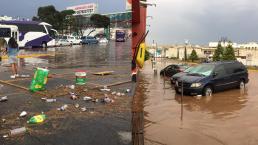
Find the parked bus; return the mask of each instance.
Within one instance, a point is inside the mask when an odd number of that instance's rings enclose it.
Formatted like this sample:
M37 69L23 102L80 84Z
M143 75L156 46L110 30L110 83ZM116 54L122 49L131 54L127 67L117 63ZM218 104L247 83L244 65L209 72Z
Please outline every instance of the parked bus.
M125 39L126 35L125 30L116 30L116 42L125 42L125 41L126 37Z
M14 25L1 25L0 23L0 37L4 38L7 42L8 42L11 37L14 37L18 42L19 40L18 33L19 35L18 27Z
M56 42L55 43L56 30L52 29L52 25L49 24L44 22L26 21L0 21L0 24L16 26L18 27L18 31L16 31L20 33L17 33L19 37L17 40L18 40L19 47L41 47L45 48L49 46L55 46Z

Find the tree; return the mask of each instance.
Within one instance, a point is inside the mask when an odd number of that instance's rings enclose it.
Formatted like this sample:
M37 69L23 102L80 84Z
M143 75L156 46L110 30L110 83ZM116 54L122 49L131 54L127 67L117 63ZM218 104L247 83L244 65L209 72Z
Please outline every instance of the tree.
M216 51L215 49L215 52L213 56L213 61L218 61L222 60L222 56L223 56L224 49L219 41Z
M59 13L55 8L53 5L49 5L49 6L40 7L39 6L37 15L40 21L46 22L52 25L54 29L58 29L58 20L57 18Z
M233 48L231 44L230 44L225 48L225 52L223 53L223 57L222 55L223 60L228 60L226 61L232 60L236 60L235 53Z
M189 58L193 63L194 60L198 60L198 56L195 50L193 49Z
M98 28L108 28L108 27L110 24L110 18L109 17L98 14L93 14L90 18L90 20L95 27Z
M72 17L69 17L75 12L72 10L65 10L60 12L56 10L54 6L50 5L49 6L39 7L38 10L37 16L35 16L31 19L34 21L42 21L51 24L53 27L55 29L63 32L63 30L68 28L69 27L71 28L74 23L72 22L74 21Z

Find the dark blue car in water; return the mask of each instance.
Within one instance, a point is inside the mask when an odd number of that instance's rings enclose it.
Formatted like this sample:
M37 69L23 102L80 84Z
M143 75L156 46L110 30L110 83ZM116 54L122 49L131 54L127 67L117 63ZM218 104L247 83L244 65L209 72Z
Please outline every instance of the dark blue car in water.
M190 72L186 73L176 80L175 85L175 89L177 93L182 93L192 95L198 95L211 96L214 92L226 90L226 89L237 88L243 89L245 88L245 84L249 82L248 75L248 71L245 66L241 63L237 61L223 61L219 62L216 62L201 64L193 68L192 68Z
M81 44L98 44L98 40L94 37L90 36L84 36L82 37L81 38Z

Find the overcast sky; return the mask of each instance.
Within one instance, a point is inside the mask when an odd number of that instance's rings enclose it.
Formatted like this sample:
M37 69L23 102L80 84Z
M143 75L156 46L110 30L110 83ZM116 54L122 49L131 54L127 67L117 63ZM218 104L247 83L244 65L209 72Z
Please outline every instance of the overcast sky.
M99 4L99 12L102 13L107 13L114 12L125 11L126 1L124 0L0 0L0 15L5 15L14 17L19 16L23 18L32 18L32 16L36 15L38 7L43 6L49 5L53 5L55 6L57 10L64 10L66 7L75 5L80 4L82 4L94 2L98 2Z
M158 44L165 44L184 43L184 39L189 39L190 43L197 44L207 44L211 41L217 41L221 37L227 37L231 40L239 43L241 42L258 41L258 0L151 0L157 4L157 7L148 7L148 15L153 16L153 19L148 18L148 22L151 26L146 28L151 30L148 38L148 43L152 43L152 40L156 40Z

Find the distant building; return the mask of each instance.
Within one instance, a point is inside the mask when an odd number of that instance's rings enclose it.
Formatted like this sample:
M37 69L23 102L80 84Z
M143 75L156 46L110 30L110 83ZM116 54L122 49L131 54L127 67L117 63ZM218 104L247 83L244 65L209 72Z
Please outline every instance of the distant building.
M229 44L232 45L233 48L239 48L237 43L221 42L219 43L223 46L221 47L227 47ZM218 46L219 42L209 42L209 47L212 48L216 48Z
M12 17L4 16L0 16L0 21L9 21L14 19Z
M244 49L242 48L246 49L255 50L257 49L258 51L258 43L254 42L248 42L250 43L240 44L239 45L240 50L241 48Z

